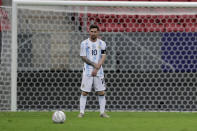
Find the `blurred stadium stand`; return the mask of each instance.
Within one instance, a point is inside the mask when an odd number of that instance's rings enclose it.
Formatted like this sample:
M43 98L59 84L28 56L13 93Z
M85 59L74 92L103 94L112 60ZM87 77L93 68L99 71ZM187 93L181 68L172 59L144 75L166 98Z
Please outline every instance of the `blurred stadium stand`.
M12 0L1 0L2 5L5 6L11 6Z
M98 24L100 27L102 32L151 32L173 32L171 31L178 32L176 31L185 32L195 32L195 31L197 27L196 21L197 15L148 15L115 15L98 14L100 15L88 13L87 23L87 27L92 23ZM82 18L80 18L81 22L81 26L83 26L84 22L83 24Z

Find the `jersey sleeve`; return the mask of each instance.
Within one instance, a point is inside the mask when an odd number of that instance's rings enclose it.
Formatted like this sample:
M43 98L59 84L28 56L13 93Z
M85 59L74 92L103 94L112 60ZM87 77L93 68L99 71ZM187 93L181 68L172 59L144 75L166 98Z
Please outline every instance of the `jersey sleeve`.
M101 50L106 50L106 43L103 41L102 43Z
M86 56L86 52L85 43L83 42L81 43L80 52L80 56Z
M107 43L103 42L101 48L101 52L107 52L106 51L106 44ZM104 53L104 54L105 54L106 53Z

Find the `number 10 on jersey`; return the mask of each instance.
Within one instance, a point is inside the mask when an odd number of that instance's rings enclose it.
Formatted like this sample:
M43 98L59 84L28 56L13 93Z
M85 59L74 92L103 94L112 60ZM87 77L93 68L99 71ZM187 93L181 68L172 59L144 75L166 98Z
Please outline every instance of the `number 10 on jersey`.
M92 55L97 55L97 50L95 49L96 50L92 50Z

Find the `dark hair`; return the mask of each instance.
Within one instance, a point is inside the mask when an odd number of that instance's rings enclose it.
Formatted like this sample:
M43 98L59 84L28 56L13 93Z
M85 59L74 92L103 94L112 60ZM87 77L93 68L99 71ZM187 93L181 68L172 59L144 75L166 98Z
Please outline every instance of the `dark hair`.
M93 24L94 25L90 25L89 30L90 30L94 28L96 28L99 32L100 30L98 26Z

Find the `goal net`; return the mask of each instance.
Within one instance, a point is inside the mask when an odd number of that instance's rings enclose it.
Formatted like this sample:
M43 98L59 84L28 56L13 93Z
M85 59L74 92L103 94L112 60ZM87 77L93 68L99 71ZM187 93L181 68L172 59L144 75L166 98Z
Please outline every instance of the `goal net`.
M0 10L0 110L10 110L11 108L11 8L9 8L1 7Z
M196 111L197 80L197 44L196 40L197 36L197 8L155 7L121 7L86 6L38 5L23 5L17 6L17 42L12 42L17 44L17 61L16 104L17 110L53 110L57 109L72 110L79 110L79 105L80 89L83 63L79 56L80 44L82 41L88 38L88 27L92 24L97 24L100 28L100 38L106 42L107 46L107 57L104 65L105 81L107 87L106 94L107 103L106 110L126 110L155 111L159 110L164 111ZM11 81L12 75L11 62L11 9L2 7L1 9L6 13L6 17L1 13L1 51L0 82L0 110L11 110ZM91 110L95 110L99 109L98 99L94 91L88 97L86 109Z

